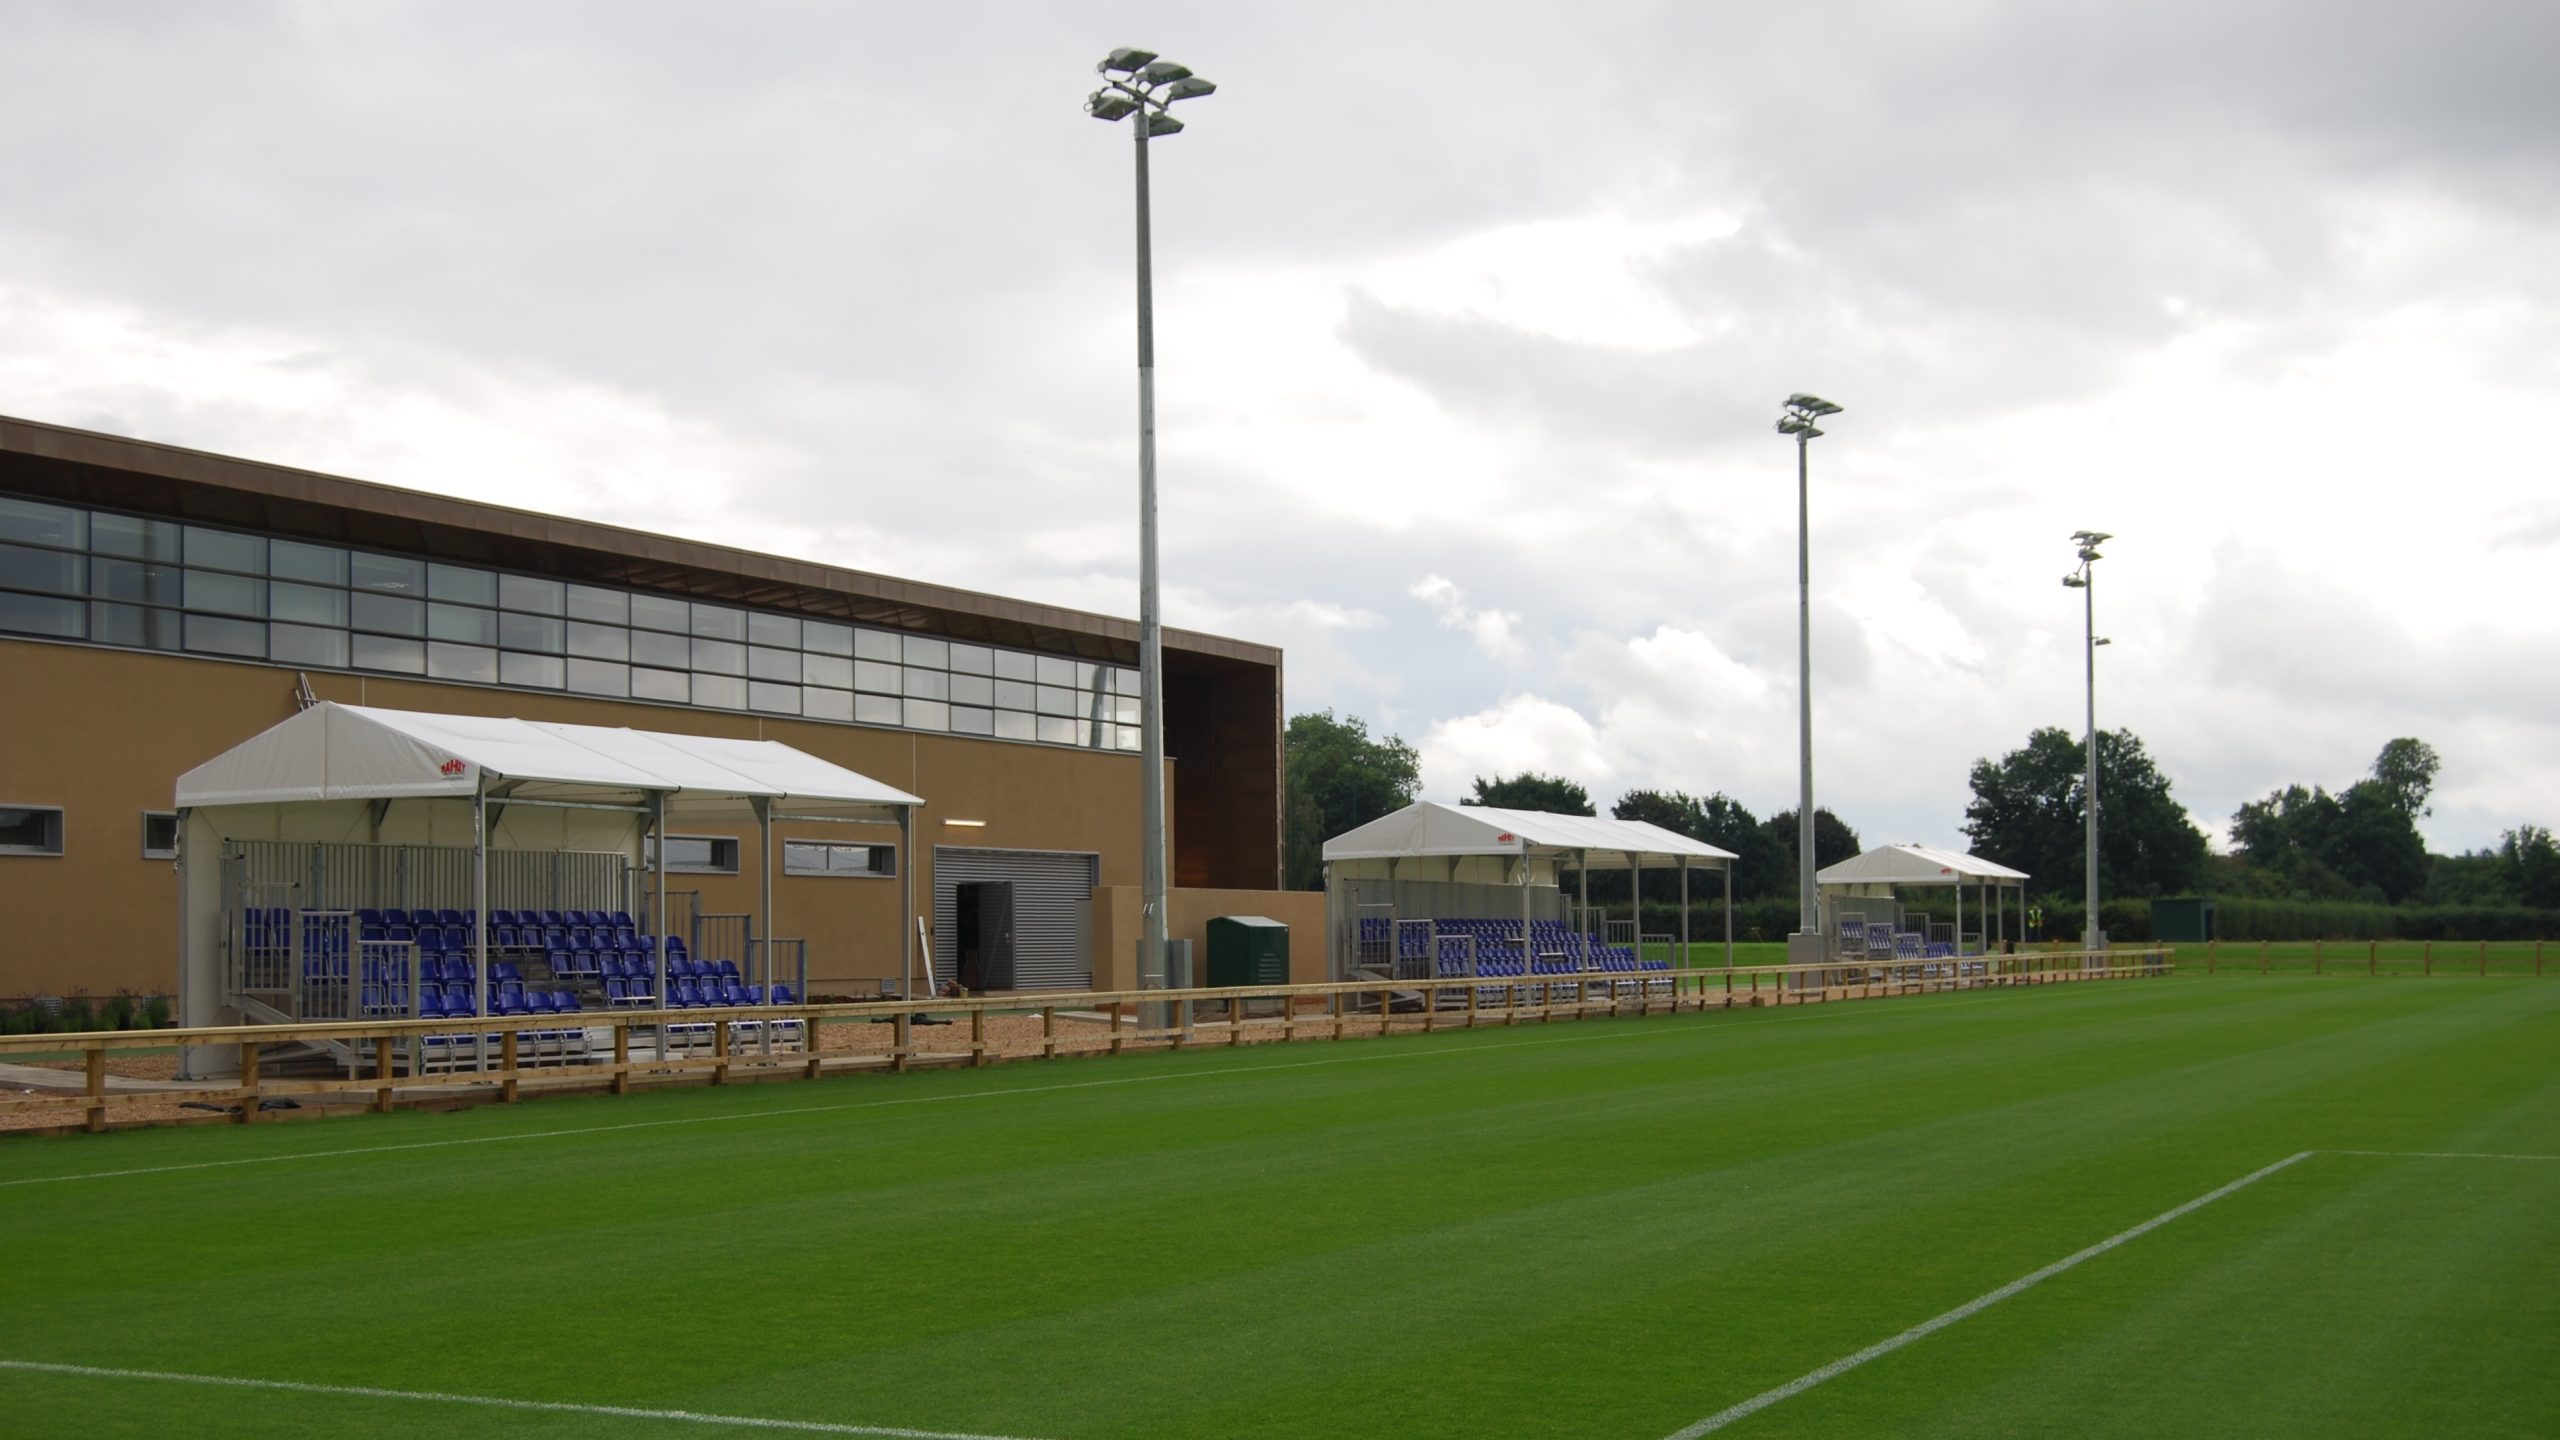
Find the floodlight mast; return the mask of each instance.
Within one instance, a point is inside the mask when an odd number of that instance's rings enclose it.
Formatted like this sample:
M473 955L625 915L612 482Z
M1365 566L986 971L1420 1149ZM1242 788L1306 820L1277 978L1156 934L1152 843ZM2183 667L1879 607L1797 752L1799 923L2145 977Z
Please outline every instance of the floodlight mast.
M2084 951L2094 954L2102 944L2099 911L2099 777L2094 706L2094 653L2097 646L2111 642L2094 635L2094 563L2103 557L2097 547L2113 537L2107 533L2081 529L2071 536L2079 563L2078 569L2063 578L2064 586L2082 591L2084 599L2084 640L2087 716L2084 791L2086 801L2084 879ZM2084 961L2084 966L2096 963L2093 959Z
M1812 708L1810 685L1809 522L1809 441L1824 434L1814 421L1841 412L1842 406L1800 391L1787 397L1776 430L1795 439L1799 450L1800 769L1798 878L1800 919L1798 934L1821 935L1816 879L1812 752Z
M1139 984L1162 989L1171 983L1167 971L1167 850L1164 787L1163 689L1158 566L1150 201L1148 149L1150 134L1170 136L1185 127L1168 112L1174 102L1214 94L1216 85L1152 51L1125 46L1111 51L1095 67L1106 83L1087 100L1087 113L1106 122L1134 116L1140 500L1140 624L1142 924Z

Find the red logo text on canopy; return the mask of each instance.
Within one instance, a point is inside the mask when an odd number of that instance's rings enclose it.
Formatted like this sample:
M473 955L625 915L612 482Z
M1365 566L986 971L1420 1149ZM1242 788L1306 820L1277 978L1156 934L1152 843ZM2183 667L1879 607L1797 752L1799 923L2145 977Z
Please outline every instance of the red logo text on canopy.
M460 777L468 772L468 763L458 758L448 758L440 767L441 774L447 777Z

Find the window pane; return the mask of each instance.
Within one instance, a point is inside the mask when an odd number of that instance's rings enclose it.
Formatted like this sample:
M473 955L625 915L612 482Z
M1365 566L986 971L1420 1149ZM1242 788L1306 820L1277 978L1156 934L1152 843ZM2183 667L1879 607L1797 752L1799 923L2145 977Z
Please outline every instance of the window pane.
M176 567L101 557L90 561L90 592L94 597L140 604L177 605L180 601L183 572Z
M64 638L84 638L87 605L80 601L0 591L0 630Z
M1033 710L1036 706L1036 687L1026 682L999 679L993 682L994 704L1002 709Z
M957 703L981 706L993 705L995 681L980 675L955 674L950 679L949 698Z
M428 635L430 639L468 645L488 646L496 644L497 626L495 613L489 611L460 605L439 603L428 606Z
M992 672L993 652L986 647L955 643L949 646L949 668L955 672L986 676Z
M1018 740L1031 740L1036 738L1036 720L1032 715L1000 711L995 714L995 733L998 738Z
M1137 696L1114 696L1107 701L1109 717L1119 723L1136 724L1141 720L1142 703Z
M758 710L797 715L801 710L801 689L795 685L750 681L748 688L748 707Z
M489 572L442 564L430 564L429 569L429 594L432 599L484 606L496 604L496 576Z
M895 725L902 723L903 702L893 697L866 695L856 695L854 719L861 723Z
M349 582L354 588L417 596L425 592L425 567L421 562L401 558L356 552L350 555Z
M282 582L272 582L269 588L269 614L275 619L309 624L345 627L349 617L349 595L343 590Z
M936 669L946 668L948 659L948 643L942 640L908 635L903 642L903 662L911 666L926 666Z
M745 709L745 683L743 679L717 675L696 674L693 685L693 703L699 706L734 709Z
M691 668L698 672L742 677L746 672L746 646L725 640L695 639L691 644Z
M253 574L263 574L266 569L265 542L262 537L189 526L185 534L185 557L187 565Z
M630 631L631 658L637 663L674 669L688 668L691 664L692 646L690 641L680 636L645 630Z
M1076 691L1043 684L1037 691L1037 710L1044 715L1074 715L1079 713Z
M808 654L801 657L802 679L807 684L828 686L841 689L853 686L853 661L832 655Z
M181 527L171 522L100 513L91 518L90 545L96 553L175 563L182 558Z
M570 584L567 588L567 613L570 619L596 623L620 625L629 622L629 596L622 592Z
M630 599L631 624L642 628L680 633L687 631L690 625L690 606L684 601L646 595L632 595Z
M630 658L631 636L629 631L619 626L571 621L566 626L566 648L570 654L603 660L622 661Z
M164 650L180 649L181 623L177 612L118 604L98 603L92 605L90 614L91 638L101 643Z
M1036 660L1038 680L1042 685L1074 687L1078 682L1078 666L1073 660L1053 656L1038 656Z
M85 555L0 543L0 585L78 595L86 590L86 568L88 561Z
M1024 681L1035 680L1035 657L1021 652L1000 650L994 653L994 675L1000 679Z
M954 705L950 710L950 727L953 732L980 735L989 735L993 733L994 712L986 709Z
M68 507L9 497L0 497L0 539L78 550L87 547L86 512Z
M350 597L353 628L411 637L421 636L424 632L424 603L417 600L359 591Z
M62 850L61 810L49 807L0 807L0 849L15 853L59 854Z
M898 636L880 631L863 629L855 631L855 654L859 659L894 662L902 658Z
M691 610L691 633L698 637L726 641L744 641L746 632L746 617L744 612L725 607L696 603Z
M555 656L507 652L500 655L499 679L502 684L539 688L560 689L565 683L564 660Z
M565 623L560 620L531 614L503 613L498 618L499 644L509 649L559 654L565 647Z
M142 817L142 852L145 858L174 858L178 841L177 816L168 812L146 812Z
M497 656L494 650L469 645L431 641L427 647L427 670L430 675L439 678L482 683L495 683L497 679Z
M813 620L803 621L803 647L809 651L837 656L850 656L853 652L853 631L849 626Z
M191 610L250 616L263 616L265 609L265 582L251 577L188 570L183 583L185 607Z
M1044 717L1039 720L1039 739L1048 743L1072 745L1080 742L1080 728L1075 720Z
M1115 668L1109 671L1112 691L1117 694L1134 697L1141 693L1140 682L1140 672L1134 669Z
M627 666L606 661L572 658L566 661L566 684L568 689L585 694L623 698L630 693L630 672Z
M753 644L799 649L802 643L802 622L796 617L751 612L748 617L748 639Z
M1124 751L1138 751L1142 749L1142 730L1136 726L1116 726L1117 748Z
M900 667L867 661L857 661L855 665L855 685L857 689L882 693L896 693L902 686L903 673Z
M332 668L347 668L349 645L347 634L340 630L279 623L269 626L269 654L271 659L284 663Z
M279 578L331 585L344 585L348 578L348 552L337 548L277 539L269 542L270 573Z
M184 647L189 651L259 657L265 654L265 624L255 621L225 619L202 615L190 615L185 618Z
M501 575L498 580L499 602L502 608L536 614L558 616L564 612L564 585L559 581L512 575Z
M749 674L751 678L788 683L798 683L802 678L802 655L796 650L784 650L755 646L749 649Z
M841 690L812 689L803 690L803 713L810 718L828 720L845 721L853 718L853 696Z
M943 672L908 668L905 674L904 693L910 697L929 700L947 700L949 676Z
M687 704L690 699L691 676L678 672L634 667L630 675L630 692L633 698Z
M423 642L412 639L397 639L357 633L351 640L351 654L354 667L412 674L423 673L425 666Z
M907 728L940 731L949 729L948 706L938 701L909 699L904 702L904 724Z

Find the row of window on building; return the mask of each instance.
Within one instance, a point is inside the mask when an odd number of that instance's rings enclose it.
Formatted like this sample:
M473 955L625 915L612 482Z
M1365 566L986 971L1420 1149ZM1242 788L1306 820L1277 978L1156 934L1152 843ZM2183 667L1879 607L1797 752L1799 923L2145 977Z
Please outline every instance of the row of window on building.
M1105 749L1139 749L1138 673L1123 667L808 618L0 496L0 631L131 648L180 651L313 668L370 672Z
M896 845L788 839L781 842L783 874L799 876L856 877L891 877L897 875ZM64 854L64 811L58 806L0 805L0 856L60 856ZM669 873L737 874L740 869L740 840L726 836L669 834L666 846ZM172 811L143 811L140 816L140 858L175 859L178 846L178 816ZM654 868L656 848L653 840L644 855L644 868Z

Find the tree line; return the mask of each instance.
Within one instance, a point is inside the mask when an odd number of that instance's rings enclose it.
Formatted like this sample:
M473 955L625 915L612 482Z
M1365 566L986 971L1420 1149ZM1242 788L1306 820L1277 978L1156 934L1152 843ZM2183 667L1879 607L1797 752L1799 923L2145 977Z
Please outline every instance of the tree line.
M2335 789L2290 783L2240 807L2232 818L2230 852L2216 855L2137 736L2121 729L2098 734L2101 892L2113 901L2197 893L2239 900L2476 909L2505 907L2560 908L2560 845L2546 827L2527 824L2505 832L2499 846L2457 855L2430 854L2419 832L2442 760L2432 746L2414 737L2395 738L2383 745L2365 774ZM2086 848L2086 748L2079 737L2057 727L2039 727L2019 749L1974 762L1961 830L1974 854L2032 875L2031 892L2073 901L2080 895ZM1398 736L1372 737L1362 719L1323 711L1292 717L1286 731L1285 882L1291 889L1321 888L1323 840L1410 804L1420 790L1419 754ZM1614 818L1646 821L1733 852L1735 896L1747 902L1795 896L1797 820L1792 808L1761 818L1727 794L1636 789L1624 793L1610 807ZM1569 778L1533 772L1476 779L1463 804L1596 816L1588 789ZM1816 863L1825 867L1860 852L1857 832L1826 808L1816 807ZM1594 869L1594 900L1623 900L1626 876Z

